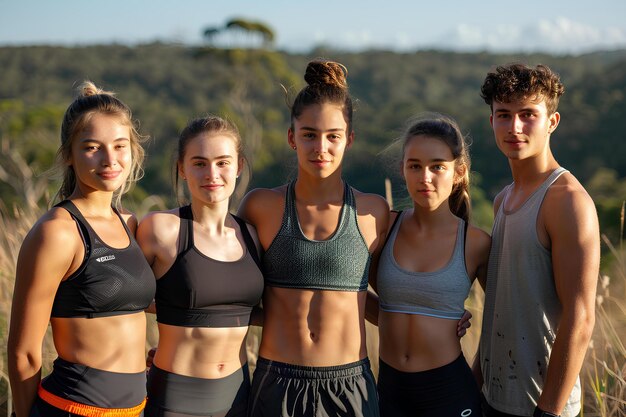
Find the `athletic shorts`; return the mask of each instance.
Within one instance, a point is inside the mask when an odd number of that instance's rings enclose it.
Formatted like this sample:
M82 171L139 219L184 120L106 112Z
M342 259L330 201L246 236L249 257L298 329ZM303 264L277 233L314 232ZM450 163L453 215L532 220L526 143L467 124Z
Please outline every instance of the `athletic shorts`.
M405 416L436 417L482 417L479 390L470 369L462 354L455 361L435 369L418 372L404 372L397 370L380 360L379 367L378 388L380 399L380 417L401 417Z
M53 370L51 374L42 380L38 395L30 413L30 417L49 417L76 415L89 416L102 409L120 409L129 411L129 415L138 416L142 415L143 406L146 396L146 377L145 372L133 373L122 373L112 372L96 369L80 364L72 363L58 357L53 364ZM129 410L136 410L132 414ZM72 407L70 412L68 407Z
M315 367L292 365L259 357L253 377L248 417L379 417L378 402L375 382L368 359L344 365L324 367Z
M247 364L233 373L223 378L215 379L209 379L180 375L162 370L153 364L149 370L147 387L148 391L148 400L145 412L145 417L175 417L198 416L225 417L245 417L250 388L250 378Z

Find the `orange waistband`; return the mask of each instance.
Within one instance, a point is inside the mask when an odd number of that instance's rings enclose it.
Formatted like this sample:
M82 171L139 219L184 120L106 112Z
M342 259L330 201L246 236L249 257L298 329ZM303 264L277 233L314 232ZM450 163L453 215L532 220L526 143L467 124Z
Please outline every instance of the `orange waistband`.
M40 383L38 390L38 394L40 398L49 404L59 409L82 416L89 417L138 417L146 404L146 398L139 405L129 408L103 408L79 403L59 397L45 390Z

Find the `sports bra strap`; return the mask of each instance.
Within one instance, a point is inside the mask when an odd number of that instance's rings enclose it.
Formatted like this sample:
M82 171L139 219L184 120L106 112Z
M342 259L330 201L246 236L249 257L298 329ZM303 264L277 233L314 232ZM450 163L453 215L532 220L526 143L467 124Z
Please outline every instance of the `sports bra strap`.
M179 231L178 254L185 252L193 246L193 214L190 205L179 207L180 226Z
M187 205L179 208L179 216L181 220L181 223L179 231L179 254L185 252L193 246L193 213L191 209L191 205ZM243 219L231 214L238 224L240 228L244 242L248 251L259 268L261 268L261 263L257 248L248 229L247 224Z
M261 268L261 262L259 257L257 248L251 235L248 229L247 224L244 220L235 215L231 214L238 224L240 228L244 241L248 251L259 268Z
M464 234L463 239L464 237L463 246L463 250L464 260L465 258L466 247L467 239L467 233L469 225L469 221L464 221Z
M68 200L64 200L56 205L56 206L64 209L69 212L71 216L74 220L78 227L78 230L84 245L85 250L83 262L88 258L91 252L91 242L90 235L89 231L87 227L87 221L77 208L72 202Z
M398 214L397 215L392 225L389 229L385 238L385 241L382 247L384 247L387 243L391 234L400 218L401 218L402 210L396 211L397 210L392 210L392 212L396 212Z

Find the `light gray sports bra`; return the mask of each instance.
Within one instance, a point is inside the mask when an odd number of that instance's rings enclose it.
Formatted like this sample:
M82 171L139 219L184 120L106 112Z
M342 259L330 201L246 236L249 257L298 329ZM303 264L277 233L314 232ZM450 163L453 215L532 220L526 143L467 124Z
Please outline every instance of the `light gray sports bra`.
M400 212L391 230L389 238L382 251L378 268L377 282L380 307L383 311L410 314L417 314L441 318L459 320L464 312L464 301L468 296L471 286L471 281L466 270L464 249L465 243L465 221L459 221L455 247L451 258L445 267L433 272L418 272L408 271L399 266L393 256L393 250L398 230L401 224L404 213Z

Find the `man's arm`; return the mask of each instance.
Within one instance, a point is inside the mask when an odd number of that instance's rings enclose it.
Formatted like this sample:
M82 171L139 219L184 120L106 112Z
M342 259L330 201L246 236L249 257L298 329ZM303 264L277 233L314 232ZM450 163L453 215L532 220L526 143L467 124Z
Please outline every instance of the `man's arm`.
M596 211L592 200L582 187L574 178L570 176L564 186L555 184L546 196L541 216L550 242L556 291L562 306L562 313L550 358L545 383L537 407L549 412L560 414L565 405L582 367L587 347L591 337L595 321L595 300L600 254L599 229Z

